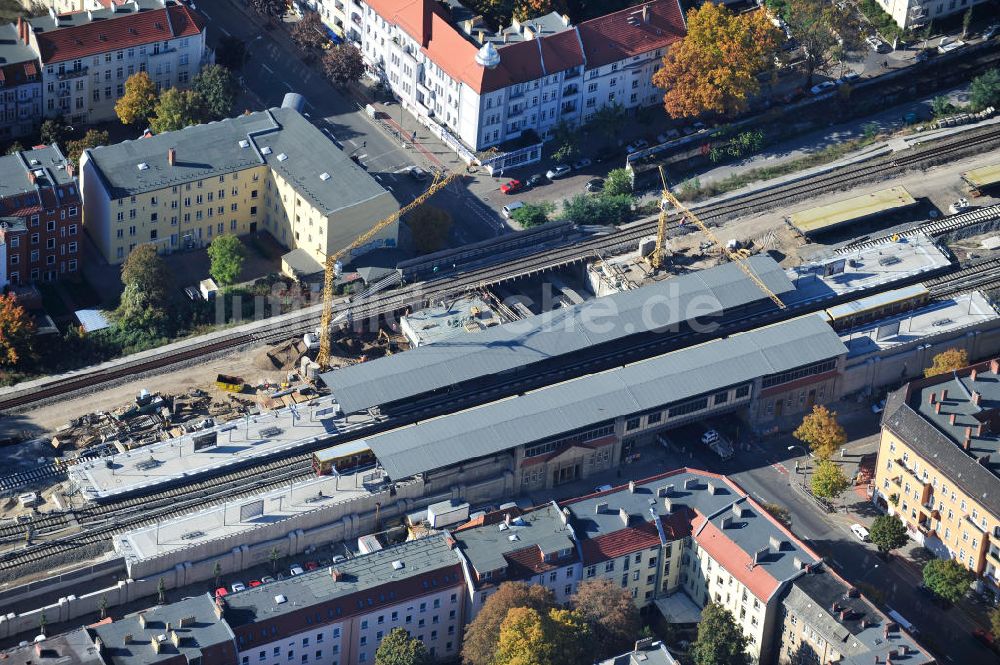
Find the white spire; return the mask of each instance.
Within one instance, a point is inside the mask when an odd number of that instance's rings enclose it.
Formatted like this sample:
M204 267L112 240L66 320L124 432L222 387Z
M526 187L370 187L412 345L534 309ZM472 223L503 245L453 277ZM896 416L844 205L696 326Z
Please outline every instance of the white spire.
M493 69L500 64L500 56L498 52L491 42L486 42L477 53L475 60L481 66L491 69Z

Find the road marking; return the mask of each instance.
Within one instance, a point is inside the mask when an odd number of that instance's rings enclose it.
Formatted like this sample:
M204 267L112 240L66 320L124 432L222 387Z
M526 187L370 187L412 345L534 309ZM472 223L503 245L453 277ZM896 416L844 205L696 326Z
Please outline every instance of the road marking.
M290 84L286 81L284 83L289 90L289 91L294 92L294 90Z
M218 26L214 26L216 27L223 33L228 37L232 37L231 33L228 32L225 28L220 25Z
M267 70L267 71L273 75L275 73L274 72L266 63L262 63L262 67Z
M381 176L377 174L373 174L373 176L377 181L381 182Z
M364 159L368 157L367 153L365 153L358 156L358 158L359 160Z
M402 167L392 172L397 174L409 172L410 168L411 167Z
M392 187L393 186L386 185L386 189L391 192L393 192L394 191Z

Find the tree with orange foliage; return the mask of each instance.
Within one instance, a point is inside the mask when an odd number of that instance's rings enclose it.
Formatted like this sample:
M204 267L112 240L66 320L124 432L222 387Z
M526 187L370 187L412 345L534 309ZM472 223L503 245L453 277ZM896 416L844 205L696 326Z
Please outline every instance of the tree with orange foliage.
M707 2L699 8L689 10L687 17L688 31L684 38L670 46L662 61L662 67L653 74L652 83L665 90L664 107L672 118L697 116L707 112L730 117L746 109L749 98L759 91L758 75L772 69L782 34L761 10L736 15L723 6Z
M551 0L519 0L514 4L513 17L519 21L524 21L544 15L552 12L555 8Z
M34 324L24 308L13 293L0 296L0 365L15 366L29 354L32 337L34 333Z

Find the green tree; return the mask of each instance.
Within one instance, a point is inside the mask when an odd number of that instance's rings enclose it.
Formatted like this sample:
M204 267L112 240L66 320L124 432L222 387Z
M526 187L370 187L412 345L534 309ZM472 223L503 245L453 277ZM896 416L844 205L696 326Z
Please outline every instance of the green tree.
M964 13L962 23L962 39L967 38L969 31L970 26L972 22L974 14L974 7L969 7L969 9Z
M162 605L165 604L166 596L166 587L164 578L160 577L157 584L158 604Z
M48 119L43 122L40 128L40 140L42 144L48 145L64 143L69 134L69 130L63 118L59 117Z
M200 97L205 120L217 120L230 117L233 104L237 96L238 88L236 79L230 70L218 64L211 64L204 67L195 77L193 81L193 88Z
M763 504L763 508L777 520L781 524L785 527L791 529L792 521L790 512L787 508L776 503L771 502Z
M39 616L39 629L41 635L46 635L46 631L48 623L46 612L42 611Z
M559 162L569 162L574 160L580 153L577 131L564 122L560 122L554 129L551 141L552 149L551 156L554 161Z
M272 575L276 570L277 563L280 558L280 553L277 546L272 546L268 556L271 565Z
M237 236L232 234L216 235L207 250L210 260L210 273L213 279L221 285L232 285L238 278L246 256L245 248Z
M991 627L991 632L996 636L1000 635L1000 607L992 610L989 614L990 625Z
M134 249L126 259L122 267L121 277L124 288L119 305L115 312L117 327L122 330L157 336L165 334L170 324L169 309L169 291L171 282L170 275L163 261L152 244L143 244Z
M7 149L5 155L12 155L18 152L24 151L24 146L18 141L14 141Z
M811 478L811 486L814 495L828 499L832 499L839 496L851 485L839 465L828 459L820 459Z
M940 95L933 98L931 106L934 117L938 118L952 114L956 112L956 108L951 101L946 95Z
M246 56L246 43L242 40L236 37L228 35L222 35L216 48L216 63L232 71L237 71L242 69Z
M582 225L621 224L630 220L633 214L632 209L634 202L631 196L623 194L613 195L603 193L597 196L589 196L580 194L564 201L560 217Z
M691 646L690 653L695 665L749 665L750 660L746 650L749 640L744 636L734 618L722 605L712 602L704 607L698 627L698 635L696 640Z
M498 587L497 591L490 595L480 611L469 625L464 635L462 649L462 658L465 665L495 665L494 658L502 624L512 608L531 608L541 615L556 605L551 591L538 585L529 585L522 582L504 582Z
M140 71L128 77L124 85L124 94L115 102L115 113L124 125L140 125L145 126L153 115L157 100L157 88L146 71Z
M588 662L605 659L629 650L634 643L641 626L638 610L629 592L606 578L583 581L572 599L573 608L587 625L593 638L592 648L590 649Z
M935 355L932 360L932 365L924 370L925 379L931 377L953 372L969 365L968 354L964 349L952 348Z
M600 134L610 141L617 141L628 120L624 107L619 102L601 107L588 122L588 126L593 128Z
M375 665L429 665L433 661L423 642L415 638L411 638L407 630L401 627L396 627L386 636L379 645L375 655Z
M108 599L106 594L101 596L99 604L100 619L103 620L107 617L107 611L109 603Z
M816 0L788 0L788 10L786 18L790 31L802 45L805 57L806 86L810 85L815 71L828 69L834 62L841 60L846 52L856 52L861 50L863 41L860 21L854 7L845 3L842 8L838 4Z
M792 434L795 438L806 443L817 456L823 459L829 458L848 440L843 428L836 420L836 412L832 412L823 405L815 405L811 413L807 414L800 425Z
M11 367L16 366L30 356L35 327L32 319L23 306L19 302L16 295L12 292L0 296L0 365Z
M345 86L349 83L359 81L365 73L365 65L360 51L352 44L346 42L328 49L323 57L322 64L324 72L328 79L338 86Z
M977 112L981 111L988 107L1000 107L1000 69L992 68L973 79L970 85L969 93L970 107L972 111Z
M200 95L195 90L183 90L176 88L171 88L162 92L156 104L153 117L150 121L150 125L155 133L161 133L179 130L192 125L199 123L204 113L204 104Z
M213 574L215 582L215 587L219 587L220 585L222 573L222 567L220 562L216 561L213 568Z
M925 564L922 571L924 584L937 596L952 604L956 603L964 597L969 590L974 575L958 562L951 559L933 559Z
M425 254L437 251L447 246L450 231L453 221L451 216L446 210L424 203L406 215L406 223L410 230L417 253Z
M610 196L625 195L631 195L633 191L632 177L628 169L622 168L619 168L610 170L605 179L603 194Z
M511 216L518 223L524 228L529 228L544 224L550 221L549 215L554 211L555 206L550 202L544 201L539 203L529 203L514 211Z
M884 554L905 545L908 539L906 527L896 515L880 515L875 518L869 531L869 537L872 543Z
M109 132L95 129L89 129L81 139L68 141L67 146L67 157L71 163L78 164L80 157L85 150L109 144Z

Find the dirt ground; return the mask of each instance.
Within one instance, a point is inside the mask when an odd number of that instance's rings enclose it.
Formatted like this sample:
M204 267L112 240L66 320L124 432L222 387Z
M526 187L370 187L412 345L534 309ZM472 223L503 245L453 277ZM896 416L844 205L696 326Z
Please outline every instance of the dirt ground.
M886 228L897 223L927 219L932 208L947 216L949 205L968 195L960 174L971 169L991 163L996 159L995 154L987 153L922 171L914 171L894 180L885 180L852 190L825 194L779 209L749 217L732 220L713 230L722 243L734 238L743 241L762 237L773 231L773 249L785 256L781 264L790 268L822 250L825 241L834 244L850 237L878 232L879 228ZM795 212L898 185L905 186L920 204L892 220L883 220L865 228L852 227L837 235L831 234L831 238L820 238L820 242L806 242L785 223L785 218ZM688 257L698 254L700 244L705 240L701 233L691 233L670 240L674 251L684 251ZM1000 203L999 198L985 196L969 200L972 206L984 207ZM717 252L712 248L704 263L715 265ZM700 267L700 262L694 262L690 267Z

